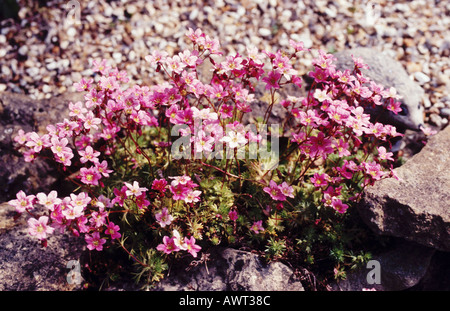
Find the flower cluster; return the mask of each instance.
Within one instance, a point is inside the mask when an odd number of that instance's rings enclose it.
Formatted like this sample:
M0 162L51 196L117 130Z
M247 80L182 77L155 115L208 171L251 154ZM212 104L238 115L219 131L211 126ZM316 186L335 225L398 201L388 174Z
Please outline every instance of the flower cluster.
M78 195L73 193L69 196L59 198L56 189L47 194L41 192L36 195L27 195L22 191L18 192L15 199L8 202L15 207L17 212L21 214L26 212L32 216L28 221L29 229L29 235L37 237L45 246L48 235L52 234L56 229L63 233L66 229L76 236L84 233L88 249L94 249L101 251L107 239L114 240L121 237L119 226L108 219L108 211L112 206L110 200L104 196L100 196L94 200L85 192L80 192ZM43 216L37 217L32 213L36 206L43 207L49 216Z
M399 97L393 88L385 89L362 74L361 69L367 65L355 57L353 70L340 71L335 68L333 56L323 51L313 60L314 69L307 74L314 80L307 95L301 97L283 93L287 84L298 90L304 84L299 70L295 68L296 60L302 53L309 52L301 42L290 41L291 51L261 51L249 46L245 55L222 56L219 42L198 30L189 29L185 35L192 41L192 49L170 55L163 51L153 51L145 58L151 67L165 75L167 82L150 86L130 85L126 72L110 67L105 59L92 62L94 76L75 83L76 90L84 93L84 101L69 104L69 118L48 127L45 134L18 132L15 140L26 161L33 161L39 156L53 158L78 188L67 197L58 197L57 191L28 195L21 191L10 202L19 213L29 213L29 233L43 242L55 231L68 230L77 236L83 234L89 250L101 251L112 242L123 249L156 280L163 267L156 258L177 258L182 250L195 257L209 243L246 243L267 244L267 253L278 255L306 252L308 257L313 244L305 246L303 228L322 228L328 235L336 217L344 216L366 187L383 178L396 177L393 169L394 155L389 151L390 139L400 135L393 126L373 121L366 108L381 106L394 115L400 111ZM266 114L249 123L245 117L251 114L258 93L263 93L267 104ZM288 113L282 125L267 123L274 105L281 105ZM289 137L279 157L273 157L280 136ZM271 152L262 152L250 155L254 145L271 148ZM201 66L208 66L213 78L203 78ZM36 204L44 207L44 215L39 216L34 213ZM284 238L295 240L287 243Z

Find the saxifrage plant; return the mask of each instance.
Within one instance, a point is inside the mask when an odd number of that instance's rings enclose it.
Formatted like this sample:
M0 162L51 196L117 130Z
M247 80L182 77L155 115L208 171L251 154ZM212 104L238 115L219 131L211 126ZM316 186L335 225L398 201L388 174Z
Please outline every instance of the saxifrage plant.
M370 259L370 254L354 248L359 237L349 220L353 203L358 201L366 187L383 178L396 177L392 169L393 155L389 150L391 139L400 135L393 126L376 122L364 111L367 106L382 106L396 114L401 110L395 89L378 85L360 72L366 66L361 59L354 58L354 70L338 71L333 63L333 56L321 50L313 61L314 68L309 74L313 82L305 97L282 93L285 88L300 89L303 82L295 65L300 54L308 51L301 42L290 41L292 51L259 51L255 48L247 48L247 55L222 55L219 42L198 30L189 29L187 36L192 42L192 48L171 56L163 51L154 51L146 57L148 64L165 77L165 83L150 86L130 85L126 72L108 66L105 60L93 62L94 75L75 84L77 91L85 92L84 102L69 103L69 117L56 124L47 125L47 134L20 131L15 139L26 160L32 162L37 157L51 157L77 187L69 196L59 197L56 189L48 193L26 194L21 190L10 203L20 213L29 214L29 233L47 246L47 237L57 231L69 231L85 240L88 250L98 252L116 245L127 253L138 268L138 279L151 284L163 278L169 262L188 255L196 258L214 245L246 246L259 251L269 260L293 258L311 266L324 258L332 259L335 277L345 276L346 269ZM248 124L243 117L251 113L257 93L266 92L267 110L263 116L257 116ZM282 105L288 114L281 124L267 124L274 105ZM207 80L202 74L201 66L209 66L212 77ZM35 205L44 206L44 214L35 214Z

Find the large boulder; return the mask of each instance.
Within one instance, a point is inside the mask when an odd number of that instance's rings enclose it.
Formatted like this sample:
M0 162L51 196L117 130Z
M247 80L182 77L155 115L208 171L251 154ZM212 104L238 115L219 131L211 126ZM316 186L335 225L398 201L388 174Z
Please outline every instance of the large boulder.
M450 251L450 126L429 139L426 146L403 165L395 170L400 180L392 178L379 181L373 186L366 189L363 199L358 209L363 220L376 232L383 235L395 236L443 251Z
M165 291L198 290L196 291L304 291L303 287L290 268L279 262L273 262L269 264L264 263L257 255L249 252L228 248L218 248L211 251L208 262L196 262L199 264L191 266L179 265L171 270L170 275L159 283L156 290Z
M348 69L353 71L354 65L352 56L362 58L365 64L369 65L369 69L362 69L361 72L375 82L387 88L394 87L399 95L403 97L399 100L402 104L402 112L396 114L382 110L375 110L371 112L379 122L395 125L398 131L403 131L407 129L418 130L424 125L424 110L421 104L422 99L425 93L421 86L408 77L409 76L402 64L388 55L373 48L357 47L359 48L350 49L335 53L334 55L337 59L336 64L337 69L342 70Z

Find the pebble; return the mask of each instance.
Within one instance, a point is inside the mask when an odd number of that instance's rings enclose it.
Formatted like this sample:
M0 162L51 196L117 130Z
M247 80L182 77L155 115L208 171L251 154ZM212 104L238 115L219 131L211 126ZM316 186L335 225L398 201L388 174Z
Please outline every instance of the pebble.
M18 49L18 53L23 56L25 56L28 52L28 47L27 45L23 45Z
M422 72L415 72L414 75L415 79L422 85L426 83L430 82L431 78Z
M272 33L273 32L269 29L265 28L260 28L258 32L261 36L266 37L270 36Z

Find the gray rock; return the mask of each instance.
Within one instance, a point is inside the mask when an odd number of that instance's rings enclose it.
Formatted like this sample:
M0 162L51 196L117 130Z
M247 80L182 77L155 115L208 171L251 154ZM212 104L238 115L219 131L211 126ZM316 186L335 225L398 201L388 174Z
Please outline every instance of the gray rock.
M360 291L364 289L375 289L378 291L399 291L409 289L418 284L423 279L427 272L433 255L436 250L411 242L407 242L399 238L394 244L385 250L374 256L373 260L379 265L379 271L375 272L375 265L371 265L353 272L349 272L345 280L341 280L331 285L332 290L337 291ZM380 273L378 281L375 273Z
M54 233L48 239L48 244L47 248L42 247L39 241L28 235L28 227L26 222L26 218L23 214L16 222L13 218L15 212L14 208L3 202L0 206L0 291L63 291L80 290L83 283L82 277L78 280L82 282L73 282L74 279L70 279L70 272L76 270L74 265L68 265L70 261L79 262L85 244L83 240L67 234ZM68 275L70 282L68 282Z
M450 172L449 168L450 164L450 126L430 138L425 147L395 171L401 180L390 178L379 181L373 186L366 189L362 202L357 206L362 218L371 229L380 234L400 237L443 251L450 251Z
M30 193L41 191L49 191L55 182L61 182L62 175L57 170L52 161L45 161L42 159L36 159L34 163L29 163L25 162L21 154L14 149L13 140L20 128L26 132L35 131L42 135L47 132L46 127L50 124L64 121L64 117L68 117L68 105L70 101L74 102L83 99L83 95L80 93L64 95L43 100L34 100L25 95L6 92L0 93L0 183L2 186L0 192L0 202L8 201L14 198L16 193L20 190Z
M299 280L297 280L291 269L285 265L279 262L274 262L266 264L255 254L243 251L227 248L218 248L211 251L209 261L190 267L186 265L181 265L172 268L168 277L160 282L155 289L158 291L179 291L183 290L212 291L302 291L305 290Z
M391 112L387 112L383 110L382 117L377 121L387 124L391 124L397 127L398 131L406 129L418 130L420 126L424 124L423 108L421 104L421 99L424 95L424 91L418 84L411 80L403 66L397 61L383 53L374 49L368 48L355 48L333 54L337 58L336 65L337 69L341 70L348 69L353 70L354 64L351 55L362 58L366 64L371 68L367 69L361 69L362 73L377 83L383 85L385 88L394 87L403 98L399 100L402 104L403 111L396 115ZM373 111L372 114L378 114L380 111Z

